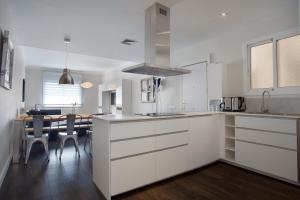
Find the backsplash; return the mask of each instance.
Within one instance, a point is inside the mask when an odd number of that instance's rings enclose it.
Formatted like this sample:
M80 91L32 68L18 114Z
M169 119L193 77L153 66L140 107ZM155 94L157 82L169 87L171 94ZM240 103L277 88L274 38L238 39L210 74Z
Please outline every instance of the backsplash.
M276 113L282 113L299 114L300 112L300 97L271 97L269 104L269 112ZM260 112L261 110L262 99L260 98L248 98L247 96L246 101L246 107L247 105L246 111L249 112ZM267 102L268 101L266 97L266 104Z

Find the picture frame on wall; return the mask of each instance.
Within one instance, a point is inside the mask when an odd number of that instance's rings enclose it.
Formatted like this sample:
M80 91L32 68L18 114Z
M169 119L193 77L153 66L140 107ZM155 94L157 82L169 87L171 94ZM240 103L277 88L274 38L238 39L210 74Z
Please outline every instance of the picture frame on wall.
M9 38L9 31L5 30L3 33L1 29L0 30L0 41L1 41L0 45L1 53L0 72L0 86L1 86L6 89L12 89L13 68L14 49L12 43Z

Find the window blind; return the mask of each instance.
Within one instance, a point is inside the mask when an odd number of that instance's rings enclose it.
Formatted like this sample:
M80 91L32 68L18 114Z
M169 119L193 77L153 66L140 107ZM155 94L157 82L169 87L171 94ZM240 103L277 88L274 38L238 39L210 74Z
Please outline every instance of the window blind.
M44 106L55 107L68 107L72 106L76 103L78 106L82 104L82 93L80 83L81 85L81 77L80 75L72 74L72 76L74 80L74 85L58 85L59 79L62 73L54 72L44 72L43 75L43 102Z

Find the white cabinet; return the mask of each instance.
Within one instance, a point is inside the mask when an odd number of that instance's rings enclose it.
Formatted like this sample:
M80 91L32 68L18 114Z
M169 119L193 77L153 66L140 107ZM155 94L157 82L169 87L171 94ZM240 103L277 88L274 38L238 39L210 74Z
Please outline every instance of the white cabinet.
M219 64L209 64L207 68L208 94L208 99L221 99L223 96L223 65Z
M157 157L156 163L156 180L160 180L179 174L188 170L188 156L187 145L176 148L173 148L161 151L156 153Z
M274 147L257 144L239 141L236 141L236 159L237 163L254 169L274 175L291 180L296 181L298 180L297 173L297 152L289 150L277 148Z
M156 175L156 156L154 152L147 154L136 156L124 159L112 161L111 164L111 196L127 191L146 185L155 181Z
M297 132L297 120L295 119L276 118L266 117L255 117L237 116L236 119L236 127L248 128L251 129L262 130L278 132L296 134Z
M216 116L210 115L211 116L194 117L190 118L190 135L189 148L188 146L189 152L189 169L194 169L202 166L217 160L220 158L220 149L219 151L220 143L220 138L219 140L220 134L218 130L216 122L217 121Z
M244 141L248 141L253 143L257 143L282 148L288 149L292 150L297 151L297 135L279 133L275 132L271 132L258 130L253 130L237 128L236 131L236 139Z
M236 162L241 165L260 171L269 175L271 175L294 181L298 180L297 146L297 120L293 119L264 117L256 117L236 116L236 143L235 147L236 151Z

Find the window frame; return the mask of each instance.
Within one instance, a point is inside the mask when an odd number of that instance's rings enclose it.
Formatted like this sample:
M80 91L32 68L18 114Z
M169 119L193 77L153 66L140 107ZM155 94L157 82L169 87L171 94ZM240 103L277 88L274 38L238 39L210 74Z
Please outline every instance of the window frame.
M243 51L244 79L244 92L245 96L254 96L261 95L264 90L267 90L272 91L272 95L278 96L295 95L299 96L300 94L300 86L279 87L278 79L277 50L277 44L279 40L299 35L299 29L297 28L288 31L282 32L265 37L260 38L246 42L243 46ZM265 44L270 42L271 41L272 41L273 47L273 87L271 88L259 88L255 89L251 88L251 48L257 46Z

